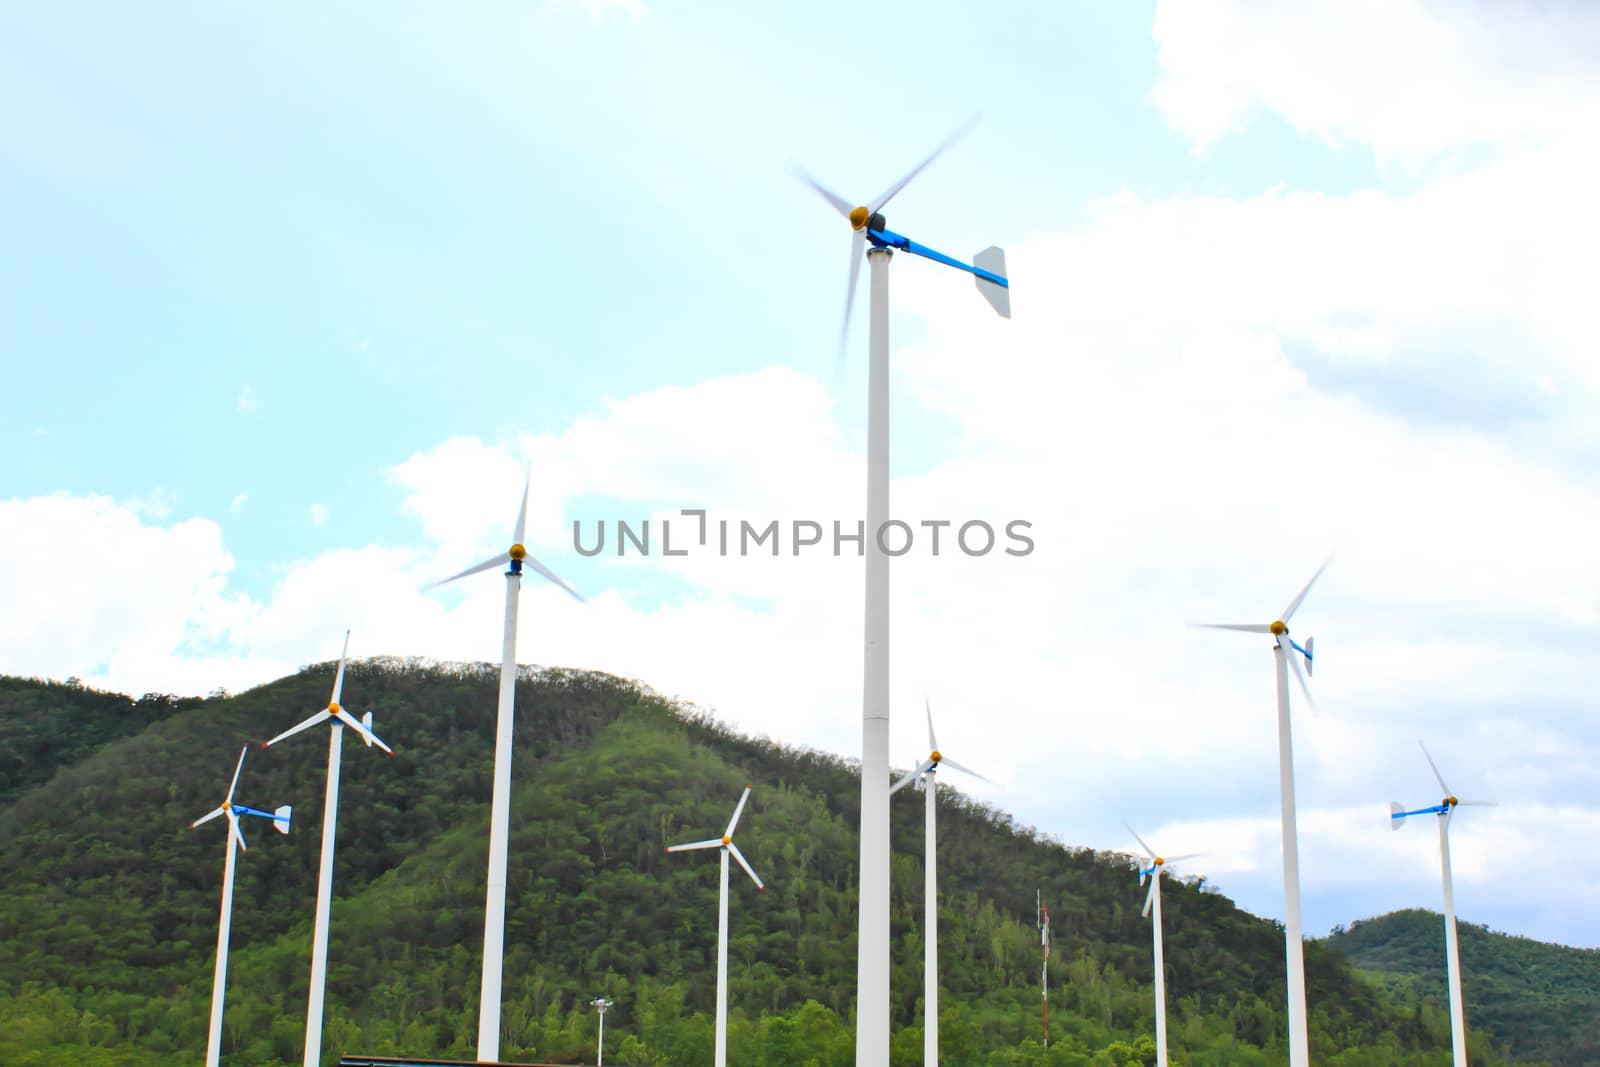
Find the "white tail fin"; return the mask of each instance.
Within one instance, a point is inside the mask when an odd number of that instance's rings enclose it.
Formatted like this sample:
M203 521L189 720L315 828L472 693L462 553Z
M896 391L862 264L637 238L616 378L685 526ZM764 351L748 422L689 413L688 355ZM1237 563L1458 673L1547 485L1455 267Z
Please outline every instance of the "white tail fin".
M998 285L983 278L975 276L978 289L999 315L1007 319L1011 317L1009 290L1007 286ZM1004 251L996 246L991 246L974 256L973 263L975 267L1002 277L1007 277Z
M1306 642L1305 647L1306 673L1308 677L1313 675L1314 637L1309 637Z
M292 805L283 805L275 810L273 818L274 828L283 834L289 834L292 811Z
M1398 802L1391 802L1391 830L1399 830L1404 821L1404 805Z

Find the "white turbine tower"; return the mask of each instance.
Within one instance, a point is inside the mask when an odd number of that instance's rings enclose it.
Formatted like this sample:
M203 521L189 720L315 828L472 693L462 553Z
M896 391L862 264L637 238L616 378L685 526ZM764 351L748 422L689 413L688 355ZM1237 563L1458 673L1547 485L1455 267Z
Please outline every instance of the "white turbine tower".
M1450 1002L1453 1061L1456 1067L1467 1067L1468 1063L1459 953L1448 832L1454 809L1458 806L1493 806L1491 802L1459 800L1443 779L1425 746L1419 739L1419 744L1444 794L1440 804L1408 812L1400 802L1391 802L1391 829L1398 830L1408 816L1430 814L1438 815L1443 885L1444 917Z
M234 803L233 798L248 746L242 750L225 799L217 808L192 822L192 827L197 827L220 816L227 817L229 831L227 839L207 1051L206 1067L218 1067L220 1054L235 865L235 843L241 852L248 849L238 825L239 816L250 815L271 819L275 829L284 834L289 833L292 810L291 805L283 805L271 813Z
M848 220L852 230L847 295L835 376L841 377L846 336L863 253L871 265L868 397L867 510L865 528L865 610L856 1062L864 1067L888 1064L890 1049L890 825L888 791L889 770L889 557L878 537L889 517L888 267L894 250L906 251L973 274L979 290L1001 316L1010 317L1009 290L1003 251L994 245L977 254L971 266L888 230L881 210L904 186L976 123L967 124L907 174L866 205L855 206L795 167L796 173Z
M941 763L991 784L995 783L973 770L945 757L939 749L931 717L931 708L925 698L930 754L889 789L891 795L915 780L925 792L925 897L924 966L925 988L924 1063L930 1067L938 1063L938 940L936 796L936 774Z
M728 934L729 864L730 853L762 892L766 887L733 841L732 836L751 791L751 786L747 784L722 837L672 846L665 848L667 853L715 848L720 849L720 878L718 924L717 989L714 1059L714 1067L727 1067L727 1013L728 991L727 964Z
M526 477L511 548L433 585L431 589L489 569L507 565L505 613L496 731L482 974L481 978L478 1059L481 1063L499 1061L499 1052L506 885L516 665L517 618L522 568L525 564L581 602L584 598L552 571L528 554L524 544L529 481Z
M1125 827L1140 845L1150 862L1150 867L1139 864L1139 876L1141 887L1149 877L1150 885L1141 915L1152 917L1154 970L1154 994L1156 1022L1157 1065L1166 1067L1168 1061L1166 1023L1166 1009L1163 940L1163 927L1161 906L1160 881L1167 864L1197 857L1199 853L1168 857L1159 856L1127 823Z
M1206 627L1272 635L1276 667L1283 866L1284 870L1287 997L1290 1067L1308 1067L1309 1059L1299 880L1291 729L1289 713L1288 673L1291 669L1309 705L1315 706L1305 679L1313 667L1313 639L1308 638L1303 648L1290 639L1288 623L1328 564L1324 562L1303 589L1292 599L1277 620L1263 624L1194 624ZM1305 658L1305 673L1300 668L1297 653Z
M391 756L394 751L372 732L372 713L367 711L359 722L340 704L350 635L347 631L328 705L303 721L266 742L262 747L268 747L323 722L330 722L327 777L308 1001L306 1036L303 1054L303 1067L317 1067L321 1062L322 1030L332 888L333 861L341 763L343 728L348 724L369 747L376 745Z

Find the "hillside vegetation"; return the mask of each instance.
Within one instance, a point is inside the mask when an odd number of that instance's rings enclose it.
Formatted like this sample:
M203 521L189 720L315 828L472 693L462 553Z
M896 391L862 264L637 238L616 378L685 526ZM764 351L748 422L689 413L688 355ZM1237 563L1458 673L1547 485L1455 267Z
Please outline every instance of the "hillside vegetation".
M1469 1028L1489 1030L1520 1056L1547 1061L1559 1067L1586 1067L1600 1062L1600 951L1549 944L1491 931L1483 926L1458 921L1463 996ZM1424 998L1435 1005L1447 1005L1447 978L1442 915L1422 910L1407 910L1352 924L1327 940L1330 947L1349 957L1356 966L1379 977L1401 1004Z
M731 888L731 1063L828 1067L852 1063L858 772L842 759L741 736L636 684L582 671L525 669L518 684L502 1057L592 1063L595 995L616 1000L607 1020L608 1063L646 1067L701 1067L711 1059L717 865L707 854L664 855L663 845L717 833L746 782L754 784L739 843L771 887L766 894L739 880ZM325 663L238 696L204 700L117 697L59 684L0 678L0 754L22 750L0 809L0 1061L10 1065L162 1065L199 1059L204 1051L225 833L218 822L191 831L189 822L221 802L240 747L282 730L325 702L333 666ZM330 955L326 1063L342 1051L468 1057L475 1045L497 671L489 666L370 661L351 665L344 696L398 751L391 759L346 737ZM1067 847L941 789L941 1046L946 1063L992 1067L1115 1067L1153 1060L1149 930L1128 858ZM284 839L250 819L236 886L224 1062L235 1067L300 1063L326 752L321 729L248 756L236 799L258 807L295 804L295 831ZM1186 1065L1275 1065L1285 1062L1282 928L1241 911L1219 892L1174 880L1164 894L1173 1062ZM1338 953L1307 945L1314 1062L1337 1067L1449 1064L1447 1019L1431 1001L1402 1007ZM894 1065L921 1063L921 800L903 799L893 806ZM1036 887L1052 907L1051 1048L1040 1047ZM1473 1064L1512 1062L1478 1038Z

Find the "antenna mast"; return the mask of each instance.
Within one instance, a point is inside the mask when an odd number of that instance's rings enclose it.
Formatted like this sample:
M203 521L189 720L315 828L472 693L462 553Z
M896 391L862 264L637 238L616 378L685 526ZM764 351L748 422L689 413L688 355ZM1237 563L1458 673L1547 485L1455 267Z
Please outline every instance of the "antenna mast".
M1048 1021L1048 958L1050 949L1048 908L1042 904L1042 890L1036 890L1036 896L1041 942L1041 983L1043 1040L1044 1046L1048 1047L1049 1038Z

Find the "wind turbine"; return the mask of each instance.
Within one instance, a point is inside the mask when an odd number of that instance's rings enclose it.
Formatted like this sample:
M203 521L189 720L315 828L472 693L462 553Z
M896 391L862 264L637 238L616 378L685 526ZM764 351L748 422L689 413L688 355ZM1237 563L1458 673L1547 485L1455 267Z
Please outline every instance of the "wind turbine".
M889 517L888 267L894 250L902 250L973 274L979 290L1000 315L1010 318L1009 291L1003 251L994 245L977 254L970 266L889 230L881 211L906 184L976 124L973 119L914 168L867 204L855 206L796 167L796 173L849 222L851 229L848 287L834 377L841 377L846 337L863 254L871 265L868 398L868 469L865 562L865 611L856 1063L887 1064L890 1053L890 824L887 785L889 777L889 557L877 537Z
M1448 829L1455 808L1459 806L1493 806L1492 802L1459 800L1446 783L1423 743L1419 740L1419 744L1444 794L1439 804L1408 812L1400 802L1391 802L1391 829L1398 830L1408 816L1431 814L1438 816L1442 868L1448 979L1450 996L1453 1061L1457 1067L1468 1067L1464 1006L1461 986L1460 965L1449 846Z
M723 835L717 838L666 847L667 853L715 848L720 849L720 881L718 923L717 990L714 1056L714 1067L727 1067L727 976L729 861L730 853L762 892L766 887L733 841L732 836L751 791L751 786L747 784Z
M889 789L890 796L915 780L925 793L925 901L924 966L925 988L924 1063L931 1066L938 1063L938 1014L937 889L936 774L941 763L991 784L996 784L977 772L943 756L937 742L931 717L931 708L925 698L930 754Z
M523 493L511 548L429 587L433 588L503 565L507 566L504 630L497 717L485 923L478 1040L478 1061L491 1063L499 1059L500 1020L509 824L510 780L514 718L517 623L521 576L524 563L581 602L585 599L551 570L527 553L524 544L529 477L525 476Z
M271 813L232 802L248 746L242 750L224 801L216 808L192 822L191 827L197 827L220 816L226 817L229 829L226 851L207 1051L206 1067L218 1067L219 1062L235 867L235 842L241 852L248 848L238 825L239 816L250 815L270 819L275 829L284 834L289 833L292 810L291 805L283 805Z
M1291 1067L1308 1067L1309 1060L1299 882L1291 728L1289 714L1288 674L1291 669L1310 707L1316 708L1305 679L1312 672L1314 639L1308 637L1303 648L1289 636L1288 623L1329 563L1325 562L1287 606L1276 621L1263 624L1192 624L1197 626L1272 635L1276 667L1283 866L1284 870L1287 1003ZM1296 653L1304 657L1306 670L1302 673Z
M342 749L342 734L346 724L355 730L368 747L376 745L391 756L394 751L372 732L372 713L368 710L358 722L340 703L350 634L347 630L328 706L263 744L266 748L323 722L331 722L317 901L316 905L303 1067L317 1067L321 1062L321 1039L331 903L332 874Z
M1143 886L1146 878L1150 878L1150 887L1140 916L1153 916L1152 920L1154 957L1157 1065L1167 1067L1167 1046L1162 916L1161 908L1160 881L1167 864L1197 857L1199 853L1168 857L1159 856L1126 822L1125 827L1140 845L1150 862L1150 867L1139 866L1140 885Z

